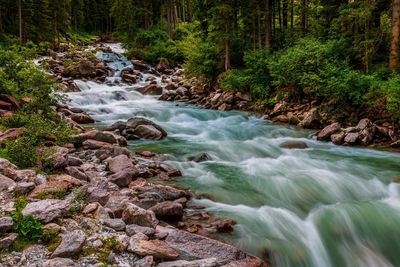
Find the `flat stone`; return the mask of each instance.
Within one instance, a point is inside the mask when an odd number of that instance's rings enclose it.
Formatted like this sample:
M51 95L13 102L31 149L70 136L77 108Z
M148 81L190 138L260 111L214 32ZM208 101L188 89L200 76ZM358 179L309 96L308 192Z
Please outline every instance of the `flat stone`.
M22 214L25 216L31 215L38 219L44 223L48 223L56 219L61 217L70 209L70 204L67 200L49 199L39 201L30 203L23 209Z
M341 129L341 125L340 124L336 122L337 123L332 123L332 124L326 127L317 134L317 140L323 141L328 140L329 140L330 136L335 133Z
M117 231L124 231L126 226L126 225L122 219L105 219L104 222L105 225Z
M53 258L55 259L48 260L43 263L43 267L77 267L80 266L73 261L73 260L66 258Z
M304 149L308 148L307 144L305 142L297 141L289 141L280 145L281 148L290 149Z
M180 203L170 201L166 201L157 204L149 209L153 211L157 217L163 218L174 219L178 220L182 218L183 214L184 214L183 207Z
M165 242L160 240L150 240L146 241L141 241L135 244L131 249L133 252L141 256L145 256L150 255L154 257L155 258L165 260L173 260L179 257L179 254Z
M149 239L145 234L141 233L138 233L130 237L128 246L127 250L130 252L133 252L133 250L137 243L141 242L142 241L147 241Z
M154 228L141 226L133 224L129 224L131 225L126 225L126 227L125 232L126 230L127 235L132 236L138 233L142 233L146 235L147 236L153 236L156 232L156 230Z
M248 266L255 267L269 267L270 265L259 259L255 258L247 258L240 260L231 262L225 265L221 266L222 267L250 267Z
M87 238L87 237L84 231L80 230L74 230L74 231L63 234L61 243L52 254L52 257L67 257L76 255L80 253L83 246Z
M206 259L203 259L190 261L182 260L175 261L163 262L158 265L158 267L214 267L219 266L217 261L216 258L210 258ZM249 265L245 267L253 267Z
M132 161L129 157L123 154L118 156L117 156L108 160L107 162L107 166L109 170L113 173L118 173L125 169L132 168L134 168Z

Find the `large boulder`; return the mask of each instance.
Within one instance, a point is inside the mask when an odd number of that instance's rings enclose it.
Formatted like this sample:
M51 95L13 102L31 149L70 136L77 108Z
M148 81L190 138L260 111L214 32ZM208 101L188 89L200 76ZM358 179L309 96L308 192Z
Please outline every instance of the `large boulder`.
M145 95L161 95L163 90L162 91L162 87L156 84L151 84L145 87L139 88L136 90Z
M179 203L178 203L171 201L164 201L166 202L159 203L152 207L150 210L154 211L155 215L159 218L177 219L177 220L181 219L184 213L183 206Z
M152 256L157 259L166 260L173 260L178 258L179 254L165 242L160 240L142 240L144 241L140 241L133 246L132 245L131 251L141 256L151 255Z
M155 215L153 211L143 209L133 204L129 203L128 203L125 208L122 214L122 218L125 223L128 224L135 224L141 226L150 227L154 228L157 226L158 222Z
M160 126L149 120L142 118L130 118L126 124L126 128L128 129L132 129L134 134L140 138L151 140L159 140L167 136L167 134L165 130L163 130Z
M317 109L315 108L314 108L310 110L304 118L298 125L300 127L315 129L318 129L321 125L321 119L322 119Z
M52 254L52 257L68 257L78 255L81 251L84 244L87 238L87 237L84 231L80 230L74 230L74 231L63 234L61 243Z
M108 170L109 170L113 173L118 173L124 170L130 168L128 169L134 168L134 166L131 159L127 156L123 154L118 156L117 156L108 160L107 163Z
M73 113L70 118L77 123L82 124L87 124L94 123L95 121L94 119L87 114L83 113Z
M176 228L166 228L158 227L162 230L168 232L168 236L165 240L168 245L175 250L181 255L185 255L186 260L191 259L199 259L216 258L219 265L225 264L234 261L244 259L246 256L246 254L237 248L227 244L206 237L175 229Z
M44 223L48 223L56 219L61 217L70 209L70 204L68 200L49 199L39 201L30 203L23 209L22 214L25 216L31 215L38 219Z
M324 128L324 129L317 133L317 140L322 141L324 141L329 140L330 136L335 133L339 131L341 129L341 125L340 124L336 122L337 123L332 123L332 124Z
M116 144L117 142L117 138L113 133L105 131L96 130L92 130L87 132L74 136L74 142L77 144L81 144L85 141L89 139L103 142L111 144Z

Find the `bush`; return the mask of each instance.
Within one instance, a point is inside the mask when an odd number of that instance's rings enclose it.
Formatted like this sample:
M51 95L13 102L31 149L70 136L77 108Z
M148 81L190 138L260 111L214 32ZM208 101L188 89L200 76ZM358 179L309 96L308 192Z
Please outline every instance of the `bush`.
M392 77L386 81L381 81L377 80L375 84L375 86L378 90L378 95L382 97L386 100L386 104L385 108L393 117L398 119L400 117L399 113L400 107L400 75L397 74Z

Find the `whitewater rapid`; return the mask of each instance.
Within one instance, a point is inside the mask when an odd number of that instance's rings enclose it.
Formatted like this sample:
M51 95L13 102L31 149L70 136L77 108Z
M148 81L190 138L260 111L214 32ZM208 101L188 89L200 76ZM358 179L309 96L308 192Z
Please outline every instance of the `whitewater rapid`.
M400 154L363 148L344 147L316 141L312 132L291 126L266 124L262 119L237 111L226 112L207 110L181 103L160 102L155 96L144 96L134 89L147 85L146 79L150 74L143 75L140 83L130 86L122 83L119 74L123 68L133 66L122 56L123 48L116 43L112 47L115 54L97 53L98 58L115 60L108 65L116 70L116 77L109 77L104 85L91 82L75 81L82 91L68 94L71 106L81 108L100 121L97 125L102 128L120 120L124 121L135 116L145 117L162 126L168 133L168 138L161 141L131 141L128 147L134 151L146 150L169 155L169 164L182 170L183 174L179 181L198 193L204 192L211 195L212 199L199 199L192 202L205 206L213 214L230 217L238 221L234 233L226 236L227 240L251 254L264 257L269 250L274 266L400 266L400 184L390 182L400 177ZM301 141L308 145L308 149L298 150L283 149L279 145L289 141ZM210 160L202 162L183 162L181 158L201 155L206 152ZM158 76L156 81L164 86Z

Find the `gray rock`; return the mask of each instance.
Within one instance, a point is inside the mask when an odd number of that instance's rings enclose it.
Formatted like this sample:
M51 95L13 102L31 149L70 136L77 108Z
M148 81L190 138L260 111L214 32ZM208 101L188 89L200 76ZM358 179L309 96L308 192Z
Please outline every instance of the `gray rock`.
M126 226L126 225L122 219L105 219L104 222L105 225L117 231L124 231Z
M246 256L246 254L240 250L230 245L202 236L179 230L172 228L164 228L165 231L169 232L168 236L165 241L169 246L175 250L181 255L186 255L186 259L201 258L199 259L216 258L219 265L228 263L232 261L244 259Z
M105 203L105 208L106 208L110 209L112 213L114 218L120 218L122 217L122 213L124 209L126 204L130 201L130 197L129 196L125 196L111 195L108 200L106 204Z
M48 223L62 216L69 210L70 206L70 202L65 200L49 199L39 201L30 203L26 206L22 212L23 215L26 216L31 215L38 219L44 223Z
M359 138L361 145L369 145L373 140L375 135L376 129L376 127L374 126L369 126L371 127L366 127L362 130L359 133Z
M126 229L125 230L127 234L127 235L132 236L136 234L141 233L147 236L153 236L156 232L156 230L154 228L141 226L133 224L129 224L131 225L126 225Z
M331 140L334 144L339 145L341 145L343 142L345 135L346 135L345 132L339 132L341 133L333 134L331 136Z
M321 125L321 117L317 109L315 108L314 108L310 110L304 118L298 125L300 127L315 129L318 129Z
M357 144L359 140L359 133L355 132L357 133L348 133L344 139L344 142L351 145Z
M367 118L363 118L365 119L361 119L359 123L357 124L356 129L357 127L358 131L361 131L365 129L365 128L373 126L373 125L372 121Z
M109 194L107 191L97 187L89 187L87 190L87 194L88 192L86 199L87 201L93 203L93 202L97 202L104 206L107 202L109 199Z
M162 133L153 126L151 125L140 125L134 129L134 134L141 138L149 140L161 140L163 137Z
M15 191L15 193L26 194L30 192L35 188L35 184L32 182L20 182L19 184L18 182Z
M77 265L73 260L65 258L53 258L55 259L48 260L43 263L43 267L78 267L78 263Z
M16 165L12 164L11 162L6 159L0 158L0 170L2 171L7 168L10 168L16 170L18 169Z
M341 125L340 124L336 122L337 123L332 123L332 124L326 127L317 134L317 140L324 141L329 140L330 136L335 133L341 129Z
M8 192L10 193L14 191L16 187L17 184L11 179L5 176L0 174L0 192Z
M0 250L2 250L8 248L14 241L17 237L18 235L16 233L12 233L0 238Z
M138 176L139 175L139 171L134 167L130 167L122 170L121 171L110 176L108 180L113 183L114 183L120 187L125 187L129 185L133 178Z
M130 204L127 204L122 214L122 218L125 223L128 224L136 224L142 226L155 228L157 226L158 222L155 215L153 211L143 209L133 204L129 203Z
M74 167L70 166L65 168L66 173L73 177L74 177L82 181L87 181L89 180L87 175L81 171L76 167Z
M124 169L133 168L134 168L132 161L129 157L123 154L118 156L117 156L108 160L107 162L107 166L109 170L113 173L118 173L124 170Z
M13 229L13 219L10 217L1 217L0 220L0 234L10 231Z
M74 230L74 231L63 234L61 243L52 254L52 257L67 257L76 255L80 253L83 246L85 242L87 237L84 231L80 230Z
M153 211L154 211L155 215L160 218L176 219L177 220L181 219L184 213L183 207L180 203L169 201L164 201L166 202L159 203L149 209Z
M204 259L189 261L182 260L166 262L163 262L158 265L158 267L214 267L219 266L216 258L207 258L209 259Z

